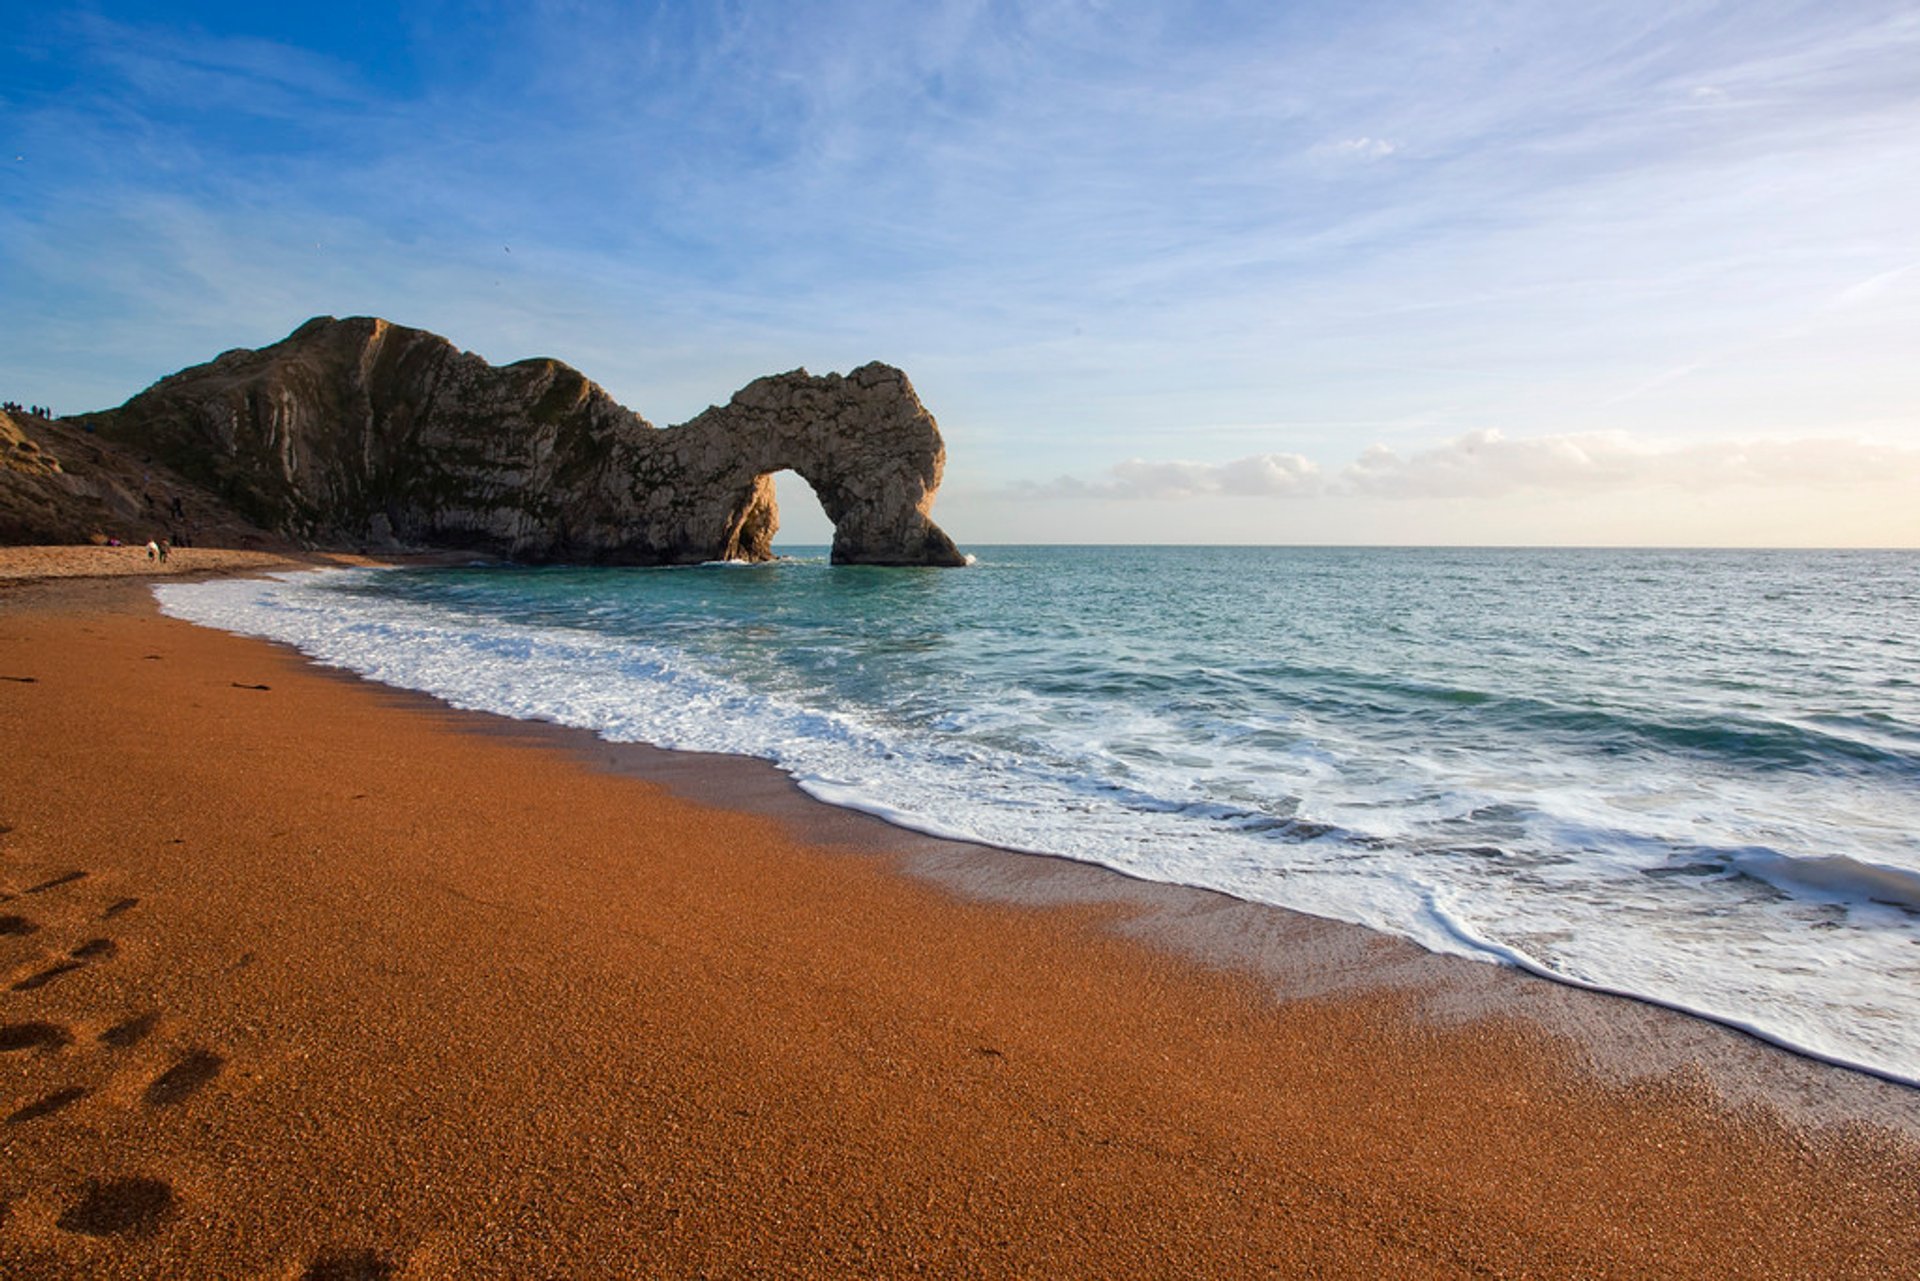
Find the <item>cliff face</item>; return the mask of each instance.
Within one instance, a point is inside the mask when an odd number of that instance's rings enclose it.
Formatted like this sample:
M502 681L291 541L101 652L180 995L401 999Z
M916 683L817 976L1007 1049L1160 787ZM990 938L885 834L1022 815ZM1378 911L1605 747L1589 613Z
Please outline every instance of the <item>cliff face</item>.
M234 514L214 497L140 450L119 447L84 429L77 420L53 420L29 414L0 412L0 544L104 542L111 535L133 543L165 537L179 544L196 542L248 548L275 546L280 540Z
M23 476L46 477L61 474L62 468L56 457L44 451L28 433L24 424L8 411L0 410L0 470ZM23 414L21 418L31 419L32 416Z
M900 371L874 363L844 376L811 377L803 371L762 379L682 427L658 430L567 365L542 358L496 368L433 334L371 318L317 318L267 349L234 351L163 380L119 408L84 420L101 437L143 450L263 527L303 541L470 547L522 560L649 564L769 558L777 521L770 472L791 468L812 484L835 527L835 563L956 565L965 559L927 515L940 481L945 452L936 425Z

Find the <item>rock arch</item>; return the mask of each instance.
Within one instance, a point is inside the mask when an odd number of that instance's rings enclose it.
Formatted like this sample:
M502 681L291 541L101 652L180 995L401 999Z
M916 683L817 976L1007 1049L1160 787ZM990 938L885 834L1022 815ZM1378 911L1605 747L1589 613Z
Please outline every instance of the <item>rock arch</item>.
M729 401L666 433L683 441L683 448L734 459L724 482L732 492L720 547L728 559L769 559L778 513L772 475L790 470L809 483L835 531L831 558L835 564L961 565L966 558L928 515L943 475L945 452L936 424L900 370L875 362L843 375L810 376L803 370L756 380Z
M778 519L771 474L790 469L808 481L835 527L832 560L841 564L962 565L966 559L929 516L946 458L937 426L900 370L876 362L842 375L811 376L804 370L763 378L682 426L658 430L559 360L537 359L496 367L428 332L369 318L320 317L268 348L234 351L163 380L114 411L88 416L89 430L141 447L268 529L313 542L391 543L478 548L522 560L647 564L769 558Z

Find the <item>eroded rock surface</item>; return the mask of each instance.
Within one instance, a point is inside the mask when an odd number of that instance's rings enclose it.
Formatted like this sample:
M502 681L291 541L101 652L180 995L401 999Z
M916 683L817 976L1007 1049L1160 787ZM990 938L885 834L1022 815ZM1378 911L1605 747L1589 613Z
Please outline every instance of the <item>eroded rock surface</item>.
M164 536L177 544L190 541L236 548L262 548L278 541L263 529L240 518L210 494L155 460L147 449L120 446L86 430L78 419L55 420L32 414L0 412L0 544L68 544L106 541L111 536L136 544Z
M31 476L50 476L59 474L62 470L57 458L46 452L28 433L21 419L31 417L25 414L17 418L6 410L0 410L0 470Z
M83 420L103 438L144 450L260 526L303 541L469 547L522 560L650 564L769 558L777 522L771 473L790 468L810 482L835 526L835 563L957 566L965 558L928 516L945 460L939 429L900 370L874 363L845 375L810 376L803 370L758 380L683 426L658 430L563 362L536 358L496 368L436 335L372 318L322 317L268 348L234 351L163 380L118 408Z

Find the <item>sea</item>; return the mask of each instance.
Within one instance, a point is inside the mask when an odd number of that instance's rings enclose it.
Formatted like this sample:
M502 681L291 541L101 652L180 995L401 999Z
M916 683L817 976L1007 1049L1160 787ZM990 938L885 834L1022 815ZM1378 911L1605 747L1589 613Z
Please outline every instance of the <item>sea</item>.
M656 568L472 568L329 570L156 587L166 614L295 646L315 660L472 709L584 728L610 740L767 758L815 797L922 831L1072 859L1368 926L1428 947L1693 1012L1811 1056L1920 1086L1920 552L986 546L967 569L838 568L816 547L768 564Z

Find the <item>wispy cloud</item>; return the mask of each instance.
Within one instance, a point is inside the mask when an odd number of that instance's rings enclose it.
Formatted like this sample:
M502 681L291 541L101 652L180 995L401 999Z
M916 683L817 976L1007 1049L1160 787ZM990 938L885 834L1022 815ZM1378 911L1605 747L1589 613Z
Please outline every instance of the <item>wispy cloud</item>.
M1833 436L1866 423L1910 433L1920 196L1920 18L1907 0L1549 6L1402 0L1359 6L942 2L897 11L861 0L794 6L754 0L638 5L551 0L457 22L443 6L396 0L364 32L271 9L240 36L215 20L134 23L43 7L9 25L10 74L0 88L0 184L0 344L10 397L63 404L136 389L156 372L288 329L310 311L383 311L497 357L562 354L648 413L672 421L766 368L836 368L878 357L906 364L975 471L1002 488L1033 475L1086 475L1091 458L1205 453L1204 422L1303 424L1239 438L1247 475L1213 463L1105 474L1084 483L1104 492L1291 493L1336 489L1363 439L1384 436L1400 461L1369 482L1384 485L1472 423L1517 440L1581 440L1629 419L1639 441L1673 447L1723 436Z
M76 14L72 22L114 91L133 94L145 103L203 112L237 112L251 116L303 116L320 104L368 106L373 97L350 63L276 41L172 28L135 27L94 14Z
M1128 459L1091 481L1068 477L1015 490L1021 497L1174 500L1201 497L1288 498L1317 497L1375 497L1399 499L1496 499L1522 493L1584 496L1663 488L1703 491L1735 487L1778 489L1825 489L1920 482L1920 448L1847 439L1719 440L1678 445L1648 440L1625 432L1566 434L1513 439L1491 429L1470 432L1433 447L1404 453L1374 444L1332 476L1311 461L1295 454L1259 454L1219 464Z
M1570 494L1610 493L1666 486L1696 491L1738 486L1784 489L1829 488L1920 480L1920 449L1847 439L1719 440L1677 445L1646 440L1621 431L1510 439L1495 431L1479 431L1404 456L1382 446L1369 449L1342 473L1342 482L1354 492L1395 497L1495 498L1522 491Z
M1321 147L1321 152L1370 159L1378 159L1391 155L1400 149L1398 145L1388 140L1364 136L1344 139Z
M1260 454L1220 464L1132 459L1114 465L1101 477L1091 481L1064 476L1046 484L1025 484L1016 491L1023 496L1047 498L1166 499L1225 496L1242 497L1293 497L1320 492L1323 483L1318 465L1297 454Z

